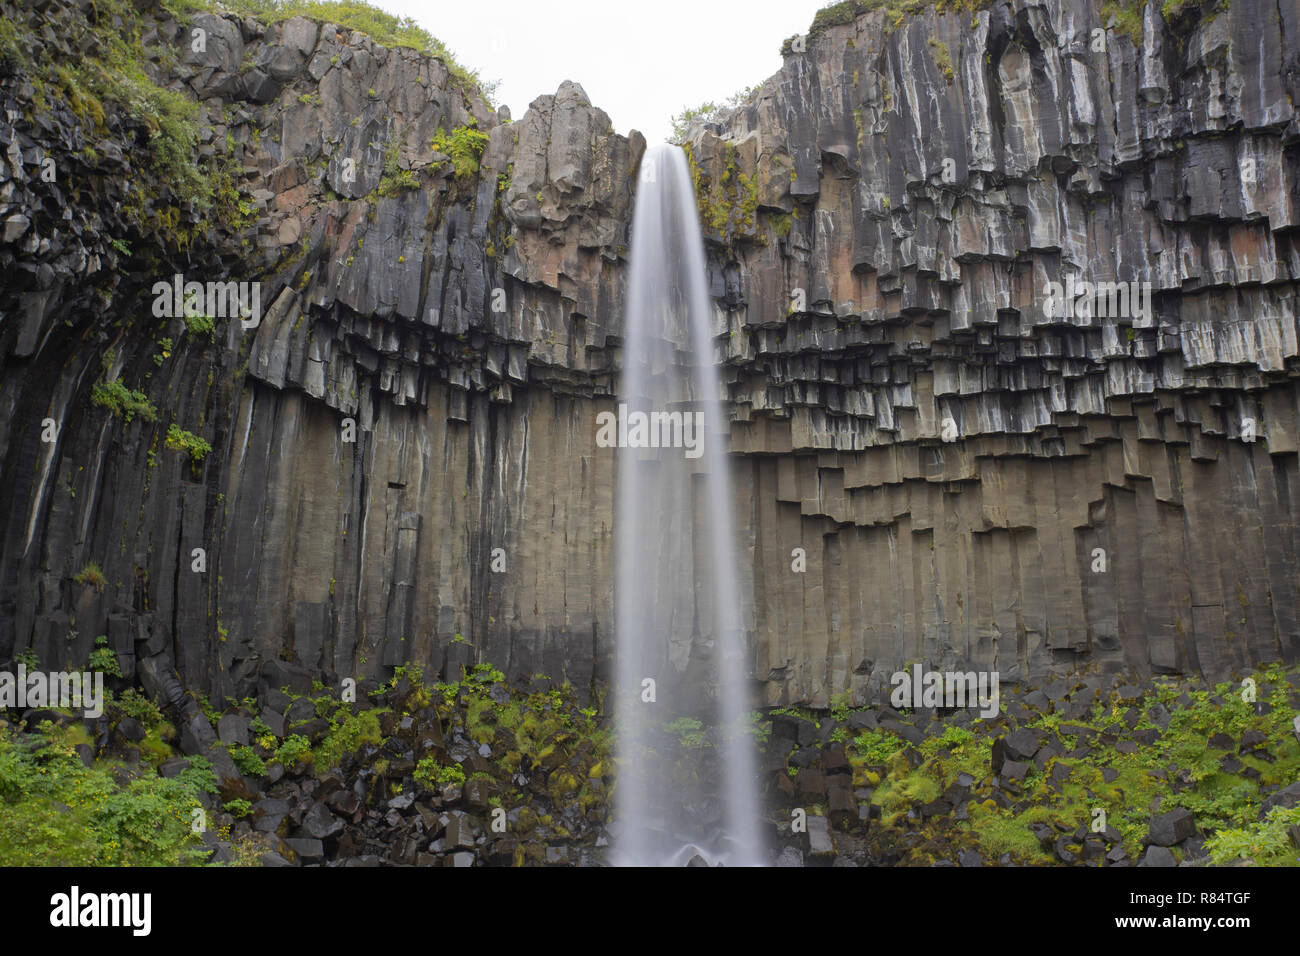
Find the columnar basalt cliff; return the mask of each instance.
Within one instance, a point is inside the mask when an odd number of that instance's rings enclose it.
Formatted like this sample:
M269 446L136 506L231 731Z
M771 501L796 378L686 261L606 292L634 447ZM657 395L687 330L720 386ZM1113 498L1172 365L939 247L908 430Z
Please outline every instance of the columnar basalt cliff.
M217 697L252 693L267 662L284 657L325 675L374 675L407 660L439 666L468 643L512 677L542 672L584 689L611 675L614 452L596 446L596 413L614 408L626 243L642 137L620 137L575 83L537 99L517 122L493 112L439 60L301 17L270 26L229 14L198 14L183 22L148 0L131 11L153 80L198 103L196 152L219 193L203 208L150 156L150 123L37 79L31 58L92 56L116 16L75 0L0 6L23 45L3 53L0 187L0 503L8 516L0 559L0 659L31 649L43 663L83 662L97 634L107 634L127 668L162 687L169 672ZM825 704L838 691L868 698L907 661L1000 670L1005 682L1085 669L1225 673L1245 662L1297 657L1297 415L1295 82L1300 5L1234 1L1223 10L1164 15L1150 2L1135 36L1093 2L1017 2L906 19L847 7L798 43L748 105L688 136L717 301L717 347L731 404L743 573L752 585L754 672L764 702ZM218 317L212 329L155 313L153 285L184 281L261 281L258 325ZM1151 309L1118 316L1050 311L1047 287L1070 280L1149 284ZM211 443L206 456L166 437L172 424Z
M1096 4L1012 4L915 18L895 27L883 9L823 30L722 127L696 133L705 218L717 224L716 291L727 312L734 450L751 459L759 669L768 668L769 694L819 701L846 687L877 687L906 660L998 670L1009 680L1092 666L1223 675L1251 659L1295 659L1297 632L1296 170L1294 94L1298 5L1239 2L1166 23L1158 3L1145 4L1139 38L1109 24ZM1150 309L1070 314L1050 307L1049 284L1074 281L1150 285ZM808 549L807 576L788 574L792 546Z

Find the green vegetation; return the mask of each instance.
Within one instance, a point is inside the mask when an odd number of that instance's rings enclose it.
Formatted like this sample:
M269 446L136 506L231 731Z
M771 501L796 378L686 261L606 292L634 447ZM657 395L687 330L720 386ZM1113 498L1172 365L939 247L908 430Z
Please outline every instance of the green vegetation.
M755 224L758 206L757 187L751 177L739 168L737 150L730 142L724 145L723 169L716 182L698 163L689 145L681 146L687 159L702 226L708 239L710 234L727 246L739 241L757 239Z
M464 771L459 764L452 764L448 766L441 766L435 756L422 758L418 763L413 775L416 783L429 789L433 789L450 784L461 785L465 783L466 777Z
M385 149L383 173L377 191L379 195L385 198L393 198L405 191L419 189L420 183L414 172L400 167L401 153L400 141L394 138Z
M1113 17L1113 26L1122 34L1127 36L1135 46L1141 46L1143 33L1143 20L1145 4L1142 0L1106 0L1101 9L1102 21L1110 25Z
M229 752L232 760L241 774L249 776L260 776L266 773L265 763L254 748L248 746L237 745L229 747Z
M123 676L119 660L116 654L108 645L108 639L106 635L99 635L95 640L95 647L90 654L87 665L88 670L94 672L100 672L106 675L119 678Z
M665 729L677 738L679 746L685 749L699 749L705 746L705 739L702 722L697 719L686 717L676 719L668 724Z
M1095 811L1102 810L1133 861L1141 855L1152 816L1177 808L1190 810L1215 863L1248 857L1258 865L1298 865L1300 853L1289 844L1288 828L1300 821L1297 810L1274 810L1261 822L1259 810L1267 792L1300 779L1300 747L1292 727L1291 689L1282 666L1271 666L1253 674L1265 714L1243 698L1241 684L1222 683L1213 690L1191 690L1179 701L1182 685L1160 685L1144 700L1098 702L1088 716L1072 721L1050 713L1030 723L1058 753L1041 766L1035 762L1022 782L992 786L991 752L994 735L952 725L914 749L887 730L866 731L855 738L849 756L855 786L875 788L871 800L880 807L885 825L913 827L906 819L907 810L948 790L962 773L970 775L968 820L921 824L922 835L900 860L904 865L928 863L945 848L977 847L986 858L1010 853L1014 861L1027 864L1057 862L1050 842L1042 843L1030 827L1045 823L1056 837L1093 823ZM1103 733L1138 744L1122 749L1099 738ZM1157 703L1169 710L1158 725L1148 717ZM1224 750L1206 743L1220 733L1232 742ZM1068 755L1082 744L1089 752L1080 760ZM1249 732L1256 744L1244 746Z
M302 735L294 734L289 737L279 746L274 755L274 759L288 769L301 761L310 764L314 761L310 741Z
M716 121L722 113L746 104L757 94L759 86L750 86L731 95L721 102L707 101L696 106L685 108L671 118L672 130L671 143L679 145L685 141L687 132L692 123L697 121L706 123Z
M865 765L884 765L896 754L903 749L903 742L893 734L880 730L871 730L863 733L854 739L853 746Z
M972 732L963 728L954 726L946 726L942 735L925 739L920 747L921 753L931 758L944 749L959 749L975 741L975 736Z
M226 802L223 807L226 812L237 818L248 816L252 814L252 805L247 799L241 798L237 798Z
M93 384L91 394L92 404L109 409L114 415L123 417L128 424L137 415L147 421L155 421L157 417L157 410L142 391L128 389L118 378Z
M156 365L160 367L170 355L174 347L173 340L169 337L165 337L158 340L157 343L160 351L152 357Z
M379 715L387 712L387 708L375 708L353 713L348 705L329 699L330 704L338 704L331 714L318 700L318 715L324 711L331 730L314 751L313 765L323 770L338 765L345 755L356 752L365 744L378 745L384 740L380 728Z
M1163 0L1161 7L1162 16L1168 23L1172 23L1189 13L1199 10L1202 5L1202 0ZM1227 0L1222 0L1216 5L1221 8L1226 5Z
M146 238L171 248L186 249L218 229L240 233L253 223L257 209L245 194L235 142L227 135L226 150L209 157L199 157L199 104L185 91L171 91L150 78L175 63L176 50L151 43L147 54L142 44L150 31L150 17L129 0L96 0L79 20L69 22L69 44L84 53L70 63L57 55L57 46L38 41L36 18L6 20L0 30L0 55L32 85L29 115L48 114L54 104L62 101L77 118L88 141L93 142L109 134L105 111L110 105L127 120L143 126L148 145L144 166L151 176L130 177L119 205L125 218ZM488 100L493 88L456 62L447 48L408 18L399 18L358 0L323 2L308 0L167 0L166 5L184 21L192 13L222 8L276 22L298 14L365 32L383 45L413 47L442 60L454 81L469 96ZM129 255L139 236L104 239L118 254ZM405 178L385 184L388 190L410 188ZM94 149L83 150L88 161L98 161Z
M103 593L107 583L106 578L97 562L92 560L87 562L81 571L73 577L73 581L78 584L94 587L98 593Z
M100 0L86 8L84 20L69 23L75 34L67 39L85 52L73 62L61 62L54 47L43 43L32 43L19 24L7 24L0 42L8 59L23 67L34 88L33 106L39 111L47 110L52 99L59 99L99 135L105 134L105 103L113 103L148 130L148 162L153 171L181 197L205 206L212 198L211 183L195 163L197 104L190 98L159 86L150 79L140 41L144 28L134 5L127 0ZM130 247L116 242L113 247L122 252Z
M1293 866L1300 862L1298 849L1291 839L1288 829L1300 825L1300 806L1289 808L1273 807L1262 822L1253 822L1242 827L1224 829L1207 839L1206 847L1214 863L1222 865L1242 859L1250 859L1258 866Z
M206 336L211 340L215 338L215 325L214 318L206 315L196 315L192 316L187 313L183 318L189 334L197 336L202 335Z
M6 823L0 829L0 866L154 866L195 865L207 853L199 837L191 832L191 811L200 807L199 794L217 790L210 767L194 766L172 779L148 776L117 782L117 764L101 761L87 768L75 748L86 732L78 725L62 729L47 721L36 735L23 735L0 720L0 814Z
M824 34L833 27L851 24L860 16L878 10L884 10L886 21L890 28L898 28L908 16L921 13L932 6L942 13L973 12L991 6L994 0L919 0L843 0L825 6L816 13L806 36L810 41ZM790 55L793 51L793 37L786 40L781 49L782 55Z
M187 431L173 423L169 425L165 443L169 449L186 452L194 463L202 461L205 456L212 451L211 445L205 440Z
M147 728L163 723L164 719L161 711L155 703L134 688L128 688L118 697L112 699L111 703L125 715L134 718Z
M931 36L927 42L932 51L936 63L939 67L948 85L952 85L955 73L949 49L946 43Z
M481 155L490 137L472 124L456 128L449 133L441 129L437 131L431 143L431 148L450 157L453 165L455 181L461 181L475 177L478 172Z

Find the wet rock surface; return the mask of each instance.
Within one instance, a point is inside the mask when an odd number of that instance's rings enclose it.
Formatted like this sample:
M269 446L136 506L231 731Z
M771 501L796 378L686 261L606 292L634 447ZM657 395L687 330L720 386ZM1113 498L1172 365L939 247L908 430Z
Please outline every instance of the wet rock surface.
M883 10L816 32L743 109L689 135L711 260L718 356L724 366L753 624L753 671L766 705L882 702L890 673L912 660L989 670L1042 687L1084 669L1220 677L1258 661L1295 658L1297 460L1294 205L1293 11L1254 1L1168 23L1148 4L1139 41L1105 20L1097 2L1018 2L885 23ZM258 695L264 666L285 656L314 677L379 676L412 659L435 671L474 648L516 679L545 671L589 694L612 661L612 450L595 447L595 413L613 408L629 215L644 140L621 137L575 82L536 100L516 122L494 112L435 59L307 19L268 24L212 12L182 24L156 3L136 4L146 72L197 107L193 151L227 200L210 216L148 160L149 127L107 101L101 118L11 51L0 69L0 357L0 505L9 516L0 553L0 655L79 665L104 633L127 673L164 698L197 687L217 699ZM255 329L219 317L211 334L154 314L153 284L181 273L189 281L261 281L261 317ZM1069 280L1150 284L1150 311L1122 316L1048 314L1046 287ZM68 60L100 29L78 3L3 4L6 20ZM96 384L141 391L157 415L129 415L94 400ZM461 131L485 135L473 170L433 146ZM173 423L212 444L198 459L165 440ZM267 723L323 733L271 706ZM196 26L209 37L202 53L186 42Z

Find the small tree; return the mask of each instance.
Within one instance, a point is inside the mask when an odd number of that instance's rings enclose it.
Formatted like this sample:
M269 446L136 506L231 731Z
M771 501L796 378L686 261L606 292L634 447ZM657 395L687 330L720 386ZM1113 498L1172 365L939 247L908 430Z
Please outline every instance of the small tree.
M685 108L672 118L672 142L676 144L684 142L689 128L694 121L711 122L716 120L725 112L745 104L758 92L759 86L750 86L732 95L720 103L709 101L703 103L698 106Z

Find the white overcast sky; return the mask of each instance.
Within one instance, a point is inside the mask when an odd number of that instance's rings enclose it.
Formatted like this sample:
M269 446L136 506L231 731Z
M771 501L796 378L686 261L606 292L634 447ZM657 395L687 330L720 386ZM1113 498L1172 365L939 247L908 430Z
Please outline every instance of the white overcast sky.
M411 17L455 52L457 59L487 80L500 79L496 100L507 105L517 121L536 96L553 93L566 78L581 83L594 105L608 112L617 132L639 129L651 144L667 139L672 114L708 100L720 100L745 87L757 84L781 68L779 49L784 38L807 30L815 13L827 0L528 0L371 0L394 14Z

